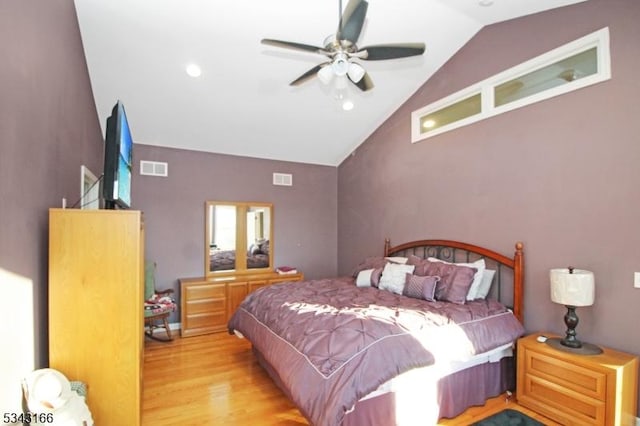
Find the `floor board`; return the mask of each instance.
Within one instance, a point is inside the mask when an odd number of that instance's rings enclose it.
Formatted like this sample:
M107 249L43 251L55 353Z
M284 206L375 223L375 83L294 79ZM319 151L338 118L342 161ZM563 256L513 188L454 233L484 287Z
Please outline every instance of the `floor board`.
M287 397L282 393L258 364L247 341L224 333L217 333L187 338L178 337L167 343L148 340L145 344L143 388L143 425L156 426L193 425L213 425L238 426L243 425L268 426L273 425L292 426L309 424ZM502 395L489 401L482 407L473 407L455 419L441 420L440 426L465 426L505 408L518 409L548 425L558 425L535 414Z

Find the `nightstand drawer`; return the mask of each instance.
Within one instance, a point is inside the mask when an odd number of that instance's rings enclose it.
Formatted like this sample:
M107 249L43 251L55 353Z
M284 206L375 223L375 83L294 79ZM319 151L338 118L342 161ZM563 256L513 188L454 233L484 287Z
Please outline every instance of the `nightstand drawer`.
M526 374L524 378L524 383L520 384L520 393L518 397L518 402L523 405L547 415L551 412L556 420L565 419L573 424L596 425L604 425L606 417L606 405L604 400L596 399L583 395L559 384L542 379L535 375Z
M604 401L606 397L606 387L607 379L606 374L593 368L589 369L562 360L555 357L545 355L528 349L525 353L525 361L527 364L527 374L536 376L543 381L560 386L568 390L572 390L581 395L584 395L597 400Z

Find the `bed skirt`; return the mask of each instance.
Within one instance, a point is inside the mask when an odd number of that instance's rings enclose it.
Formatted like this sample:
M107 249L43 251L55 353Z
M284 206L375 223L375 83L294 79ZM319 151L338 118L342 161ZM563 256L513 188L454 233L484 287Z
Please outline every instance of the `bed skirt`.
M470 407L484 405L485 401L506 391L515 389L515 361L513 355L494 362L486 362L451 374L440 379L434 384L435 388L429 391L428 386L418 388L412 393L416 400L399 395L394 390L361 399L345 416L341 426L418 426L436 425L439 418L454 418ZM291 399L278 375L264 358L259 351L253 348L254 353L259 363L267 372L281 390Z

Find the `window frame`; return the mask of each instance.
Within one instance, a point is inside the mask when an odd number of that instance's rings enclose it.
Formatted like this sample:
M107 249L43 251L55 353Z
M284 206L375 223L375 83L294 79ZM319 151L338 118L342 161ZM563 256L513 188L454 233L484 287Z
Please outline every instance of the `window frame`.
M479 121L538 102L611 79L609 28L606 27L529 60L472 85L412 112L411 117L411 124L412 144ZM504 104L499 106L495 106L494 92L496 87L507 82L544 68L596 47L596 65L597 71L593 74L550 88ZM421 126L422 118L462 101L479 93L481 98L481 109L479 113L437 128L432 131L423 132Z

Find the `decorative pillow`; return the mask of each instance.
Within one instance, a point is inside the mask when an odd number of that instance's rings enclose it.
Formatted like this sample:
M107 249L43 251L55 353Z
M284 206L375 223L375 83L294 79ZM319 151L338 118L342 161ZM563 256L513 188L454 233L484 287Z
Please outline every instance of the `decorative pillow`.
M407 262L407 258L403 257L390 257L375 256L371 257L368 257L354 268L351 275L354 277L357 277L358 273L364 270L371 269L384 268L385 265L390 262L398 264L403 264Z
M440 301L446 301L459 304L464 304L466 300L466 296L473 281L476 269L466 266L461 266L454 264L442 262L432 262L426 259L425 275L432 276L441 276L441 281L437 284L435 298Z
M385 265L379 283L379 288L383 290L387 290L397 294L402 294L405 286L406 278L406 273L412 273L414 269L414 265L402 265L389 262Z
M423 299L429 301L435 301L435 292L437 284L440 280L440 276L419 276L407 273L405 285L403 293L406 296L419 299Z
M377 268L375 269L371 269L360 271L357 276L356 281L356 287L378 287L383 268Z
M386 258L381 256L376 256L372 257L368 257L354 268L351 275L356 278L360 271L371 269L383 268L388 262Z
M260 250L259 245L254 243L249 246L248 253L249 256L252 256L260 253Z
M426 269L430 262L425 259L419 257L419 256L413 255L409 255L408 259L406 264L415 266L414 275L422 276L426 276Z
M496 271L489 269L485 269L483 275L481 283L477 289L477 292L475 296L476 299L485 299L489 293L493 280Z
M443 291L436 295L436 299L439 300L446 301L458 304L465 304L467 295L470 287L471 287L477 269L464 266L450 265L446 265L451 268L443 278L445 284L442 289Z
M480 259L474 262L468 263L456 263L448 262L435 258L429 257L428 260L434 262L441 262L461 266L465 266L475 268L476 272L474 276L473 281L466 296L466 300L473 300L478 298L477 293L478 289L480 286L483 278L483 274L486 267L485 261L484 259Z

